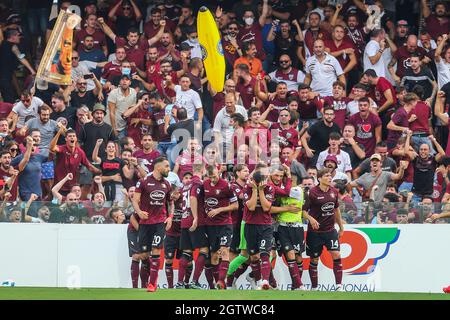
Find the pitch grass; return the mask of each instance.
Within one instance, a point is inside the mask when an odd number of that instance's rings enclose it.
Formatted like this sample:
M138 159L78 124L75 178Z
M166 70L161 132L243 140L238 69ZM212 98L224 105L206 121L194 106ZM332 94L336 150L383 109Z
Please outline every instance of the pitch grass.
M312 292L290 291L279 291L275 290L267 291L233 290L226 290L220 291L159 289L154 293L147 293L145 289L77 289L55 288L0 287L0 300L450 300L450 294L412 293L387 293L383 292L357 293L335 292Z

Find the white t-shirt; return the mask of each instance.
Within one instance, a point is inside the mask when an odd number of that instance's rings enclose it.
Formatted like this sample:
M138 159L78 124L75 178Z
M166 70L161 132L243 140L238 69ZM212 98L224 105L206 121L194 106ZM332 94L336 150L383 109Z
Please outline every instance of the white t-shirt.
M213 132L217 132L222 134L223 144L231 144L231 141L234 130L232 126L230 126L231 114L226 113L226 107L223 107L217 114L215 119L213 128ZM247 122L248 117L247 110L243 106L239 105L235 105L235 113L238 113L242 115Z
M28 108L20 101L16 103L13 107L12 111L18 115L18 120L16 126L18 128L22 128L25 124L25 118L29 116L39 117L38 116L38 108L44 104L44 103L40 98L36 97L32 97L31 103L29 107Z
M436 63L437 70L438 86L439 90L444 85L449 82L450 82L450 63L444 62L446 61L442 58L441 58L439 63Z
M176 100L174 104L178 106L178 107L182 107L186 109L188 118L193 119L194 119L194 115L196 110L202 108L202 104L201 99L198 93L191 89L184 91L183 92L180 85L175 85Z
M348 153L344 151L340 150L339 154L335 155L338 161L338 165L336 171L346 174L345 173L352 171L352 167L350 157ZM324 168L324 164L326 157L330 154L328 149L325 150L321 152L320 152L316 165L317 169L320 170Z
M94 62L85 60L86 61L80 61L78 66L75 68L72 67L72 80L76 81L80 78L87 74L90 74L92 70L96 69L98 63ZM87 79L87 89L85 90L89 91L93 90L95 88L95 84L93 80L91 79Z
M366 46L364 52L363 60L364 70L365 71L368 69L372 69L376 72L378 77L385 77L386 75L386 71L385 60L383 56L381 57L375 65L373 65L370 61L369 57L372 57L376 55L380 49L380 46L378 42L374 40L371 40Z
M187 40L182 43L187 43L188 45L192 47L191 50L191 59L194 58L198 58L202 59L202 54L201 47L199 43L200 42L193 42L189 40Z
M359 112L359 105L357 100L354 100L347 103L347 109L348 117L349 117ZM376 103L373 100L369 99L370 101L370 107L374 109L378 109L378 107Z
M319 62L315 54L307 59L305 69L306 73L311 75L311 82L310 86L313 92L320 92L320 96L332 96L332 83L337 80L338 77L344 73L337 59L329 54L325 53L326 57L322 62Z
M130 91L127 97L124 95L120 87L115 89L114 89L109 93L108 100L108 105L110 102L115 104L115 122L117 131L121 131L125 129L127 125L126 119L123 119L122 115L125 111L136 103L136 96L137 94L134 88L129 88ZM107 111L104 119L105 123L110 124L111 126L110 110L108 106Z

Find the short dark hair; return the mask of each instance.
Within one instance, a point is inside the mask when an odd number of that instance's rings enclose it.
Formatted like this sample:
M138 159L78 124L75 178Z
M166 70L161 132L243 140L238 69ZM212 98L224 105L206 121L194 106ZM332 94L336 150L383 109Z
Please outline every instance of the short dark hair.
M177 109L177 119L179 120L183 120L187 119L187 110L183 107L181 107Z
M249 107L248 114L249 119L252 115L252 113L257 111L260 112L260 109L256 107L251 107L250 109Z
M298 91L305 89L308 89L309 91L310 87L309 85L304 83L300 83L298 86Z
M389 200L389 203L392 203L399 202L399 196L397 194L390 192L384 194L383 198L385 198Z
M249 66L246 64L243 63L236 65L236 69L238 69L242 71L244 71L248 73L250 72Z
M6 150L1 150L0 153L0 159L3 155L7 154L11 155L10 151Z
M367 102L370 106L370 101L368 97L363 97L359 99L358 104L362 102Z
M238 164L234 167L233 172L233 174L236 179L237 177L237 173L241 171L246 168L248 168L246 164Z
M354 85L353 88L356 89L360 89L365 91L368 92L370 91L370 89L368 85L362 83L358 83Z
M153 91L149 93L149 99L162 100L163 100L163 99L160 94L156 91Z
M162 156L159 157L155 159L153 164L154 164L155 167L156 165L165 161L169 161L168 160L166 157Z
M329 135L329 139L332 140L340 140L342 136L341 135L339 132L331 132Z
M68 129L66 132L66 136L70 134L76 134L76 131L73 129Z
M245 119L243 115L239 113L233 113L230 118L234 121L238 123L240 127L244 127L245 123Z
M160 9L156 7L154 7L153 9L152 7L150 14L151 12L151 15L158 13L160 14L162 13Z
M42 104L44 105L38 107L38 114L41 114L43 110L44 111L50 111L51 114L52 110L51 107L45 104Z
M334 82L333 81L332 87L338 86L342 88L343 89L345 89L345 85L342 81L338 80Z
M127 32L127 36L131 33L135 33L139 34L139 30L137 28L133 27L132 27L128 29Z
M387 147L387 145L385 141L381 141L377 143L376 146L376 147L383 148Z
M376 71L373 69L368 69L362 74L367 76L373 78L374 78L378 77Z

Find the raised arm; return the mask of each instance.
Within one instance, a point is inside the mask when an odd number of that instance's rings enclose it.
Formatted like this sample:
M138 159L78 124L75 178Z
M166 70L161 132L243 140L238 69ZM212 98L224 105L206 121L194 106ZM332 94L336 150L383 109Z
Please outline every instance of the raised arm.
M265 23L268 13L269 8L268 5L268 0L263 0L263 4L262 13L259 18L259 23L261 27L264 27Z
M111 21L116 22L117 18L116 13L120 5L121 6L123 2L123 0L121 0L109 11L108 16L108 17Z
M107 25L102 17L101 17L97 19L97 20L101 28L106 35L115 43L116 35L108 25Z
M442 58L441 57L443 50L444 46L445 46L448 39L448 34L443 34L442 37L442 41L441 41L436 49L435 54L435 62L439 64Z
M446 125L448 125L449 119L448 115L442 110L444 110L444 106L445 100L446 99L445 94L443 91L439 91L437 95L437 98L435 104L435 115Z
M68 173L65 177L56 184L54 186L51 190L52 192L53 198L58 200L58 204L61 204L63 199L63 195L59 192L66 182L71 180L73 179L73 175L72 173Z
M164 33L165 28L166 24L166 21L164 20L160 20L160 29L159 29L157 34L148 40L149 47L150 46L151 46L159 41Z
M96 144L93 150L92 156L92 160L96 163L101 164L102 160L101 159L98 155L99 149L103 142L103 139L97 139Z
M421 0L421 5L422 13L424 18L427 18L431 15L431 11L428 5L427 0Z
M142 19L142 14L139 8L135 3L134 0L130 0L131 5L132 5L135 16L135 20L138 22L140 22Z
M20 162L18 166L19 173L20 172L22 172L24 170L30 159L34 142L31 136L27 136L25 140L26 142L26 150L24 154L23 158Z

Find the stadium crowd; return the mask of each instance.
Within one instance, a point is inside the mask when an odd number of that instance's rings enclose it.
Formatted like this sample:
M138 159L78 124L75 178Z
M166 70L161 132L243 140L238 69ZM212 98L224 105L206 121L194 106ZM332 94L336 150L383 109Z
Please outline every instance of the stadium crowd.
M298 234L305 220L314 229L328 228L330 221L319 222L314 214L320 199L331 197L322 209L340 225L364 223L446 223L450 193L450 143L449 136L450 76L449 5L444 1L379 1L344 0L290 1L282 0L148 1L128 0L106 1L58 1L59 10L79 6L83 20L74 32L71 85L59 86L34 77L56 19L49 19L52 0L30 1L0 1L0 91L2 99L0 103L0 221L46 223L128 223L133 287L137 287L140 272L142 287L156 282L160 250L164 244L166 273L170 284L174 287L172 264L177 250L180 266L176 287L197 287L203 268L211 286L228 287L251 265L253 276L275 287L268 254L274 247L286 256L295 287L300 289L303 243ZM214 15L221 34L227 74L223 91L218 93L209 85L202 59L204 51L198 40L196 17L200 5L207 5ZM342 277L339 256L333 256L337 283ZM339 245L332 237L330 251L339 253ZM200 251L193 270L192 260L193 248ZM313 261L322 254L310 248Z

